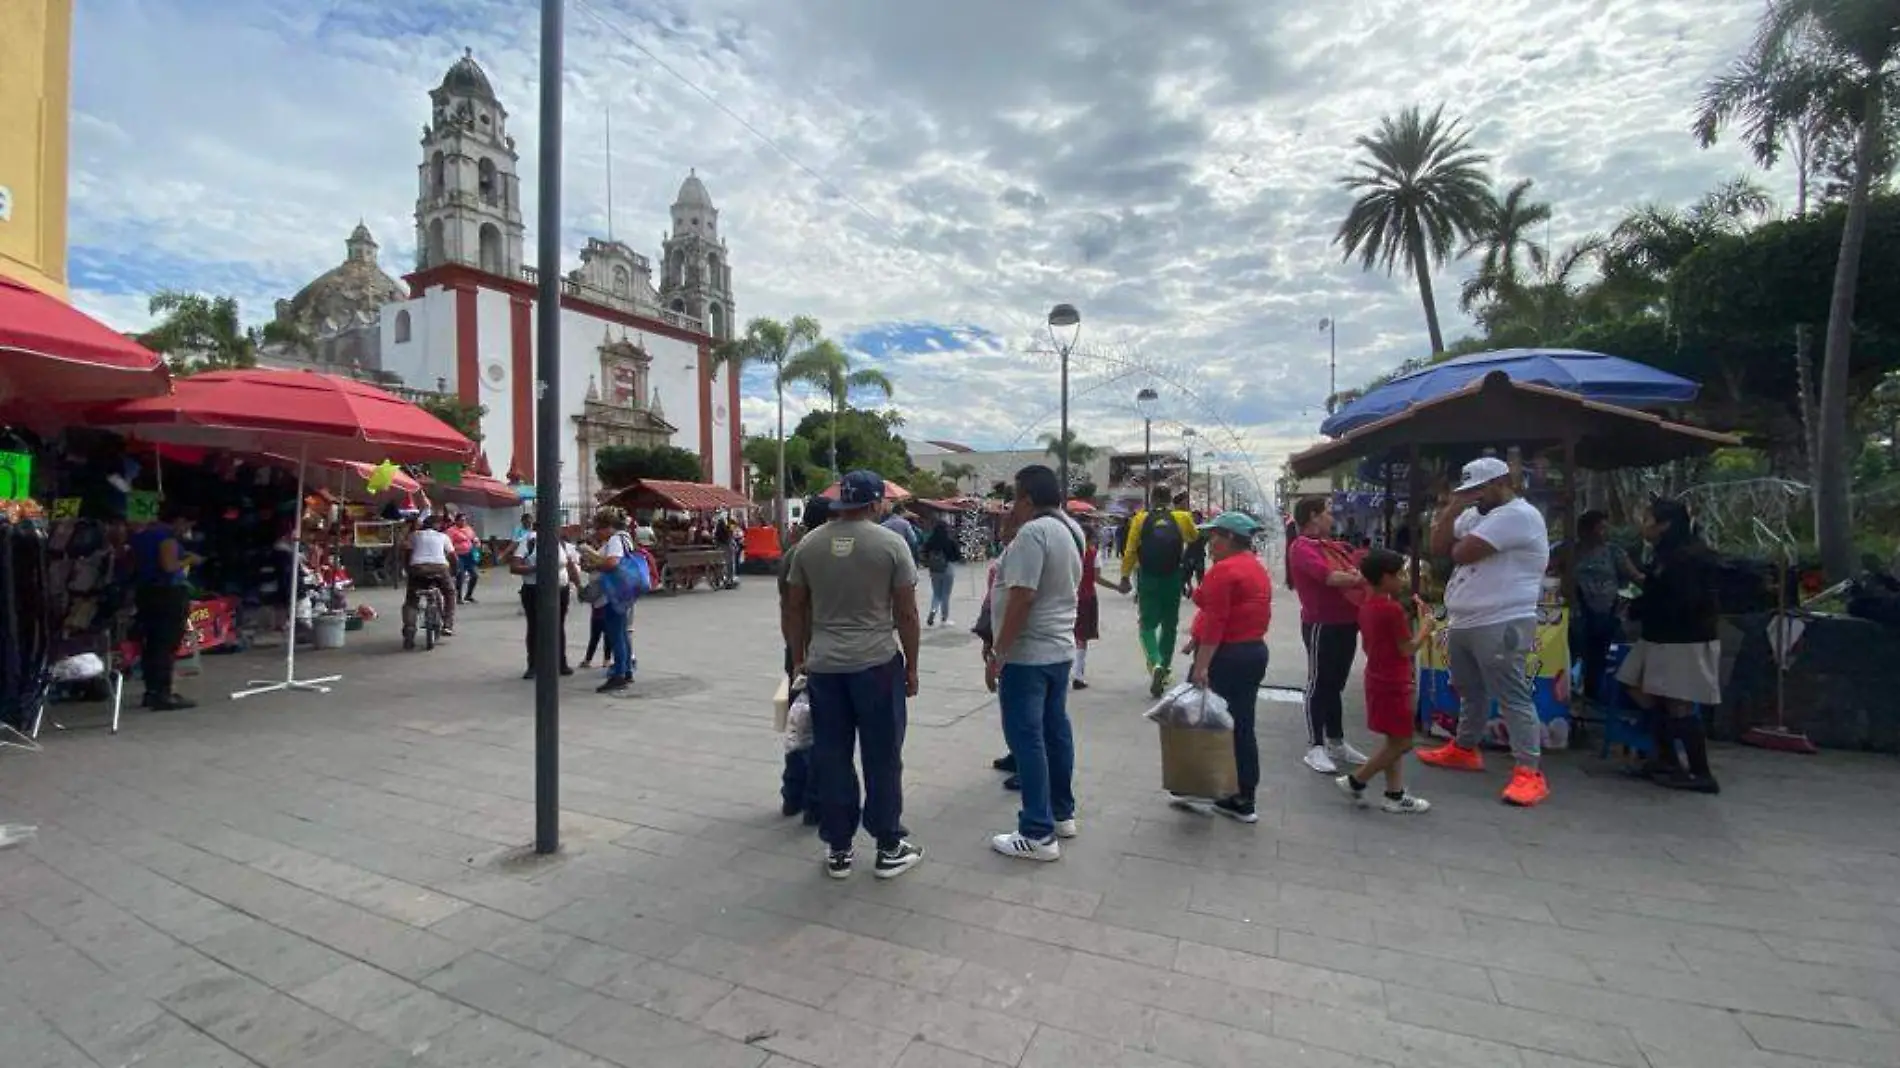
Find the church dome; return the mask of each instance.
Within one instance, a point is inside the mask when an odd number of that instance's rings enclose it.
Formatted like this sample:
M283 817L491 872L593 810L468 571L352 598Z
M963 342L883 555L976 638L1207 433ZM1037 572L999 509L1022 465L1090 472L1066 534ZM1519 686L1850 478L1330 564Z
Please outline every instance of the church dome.
M689 172L689 177L683 182L676 199L675 206L682 207L701 207L710 208L714 205L706 188L695 172Z
M360 223L346 244L348 254L344 262L324 273L304 287L287 302L280 303L278 318L296 324L313 337L319 337L348 327L377 321L384 304L410 299L406 287L381 269L375 257L376 245L367 228Z
M482 67L472 58L472 49L465 49L465 55L451 66L445 75L440 87L440 92L462 96L470 96L489 101L496 101L496 96L488 77Z

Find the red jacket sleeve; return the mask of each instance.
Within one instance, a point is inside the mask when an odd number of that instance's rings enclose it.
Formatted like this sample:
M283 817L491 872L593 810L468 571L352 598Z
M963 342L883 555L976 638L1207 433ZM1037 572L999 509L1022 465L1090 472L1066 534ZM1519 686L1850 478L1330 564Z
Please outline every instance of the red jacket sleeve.
M1324 556L1314 540L1303 536L1296 539L1289 548L1289 558L1295 579L1323 587L1335 569Z

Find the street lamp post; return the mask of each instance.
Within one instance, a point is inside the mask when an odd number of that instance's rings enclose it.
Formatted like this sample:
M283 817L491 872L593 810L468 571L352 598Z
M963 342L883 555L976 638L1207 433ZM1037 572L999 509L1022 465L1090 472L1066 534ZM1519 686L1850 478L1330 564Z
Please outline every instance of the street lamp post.
M1329 338L1329 390L1326 401L1326 408L1329 415L1333 414L1336 405L1335 400L1337 394L1336 371L1336 320L1331 317L1321 319L1319 329L1327 333Z
M1151 388L1143 388L1137 394L1135 399L1137 408L1142 414L1144 421L1144 463L1143 480L1144 508L1153 503L1153 461L1152 438L1153 404L1158 400L1158 394Z
M1188 498L1188 508L1191 512L1193 508L1193 439L1198 435L1193 427L1183 427L1182 432L1186 462L1186 491Z
M1070 478L1069 395L1069 358L1078 338L1081 322L1080 314L1073 305L1062 303L1054 306L1048 314L1047 323L1051 338L1060 353L1060 389L1059 476L1065 515L1071 488ZM1057 333L1058 329L1069 329L1068 344L1064 344Z
M564 10L562 0L541 0L540 47L538 198L538 280L535 359L537 402L536 508L538 540L560 546L560 300L562 111ZM532 662L539 665L534 691L535 853L550 854L559 848L558 766L560 681L554 668L562 659L558 593L563 563L560 551L541 551L536 554L537 597L527 611L535 613L537 628Z

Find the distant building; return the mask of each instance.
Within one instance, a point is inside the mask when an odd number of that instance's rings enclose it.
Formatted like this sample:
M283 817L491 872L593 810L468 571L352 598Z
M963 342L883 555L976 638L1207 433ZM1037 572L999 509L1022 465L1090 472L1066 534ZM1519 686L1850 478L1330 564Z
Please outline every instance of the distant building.
M290 369L311 368L370 379L381 379L381 310L387 304L408 300L409 288L383 271L378 262L378 245L365 225L359 223L347 241L345 261L313 280L290 299L276 302L276 323L298 337L296 342L266 344L259 352L259 364Z

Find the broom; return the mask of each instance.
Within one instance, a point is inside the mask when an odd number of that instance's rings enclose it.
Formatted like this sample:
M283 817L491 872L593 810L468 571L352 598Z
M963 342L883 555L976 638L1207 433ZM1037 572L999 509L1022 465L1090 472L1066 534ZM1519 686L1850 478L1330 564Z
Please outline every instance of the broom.
M1778 611L1768 635L1776 667L1776 724L1772 726L1756 726L1745 731L1739 739L1742 744L1769 750L1811 755L1818 753L1818 749L1804 733L1789 729L1785 724L1785 681L1788 659L1792 652L1791 621L1787 614L1787 588L1788 566L1785 559L1777 563ZM1774 625L1781 628L1781 648L1776 649Z

